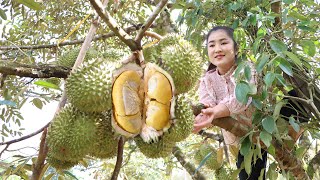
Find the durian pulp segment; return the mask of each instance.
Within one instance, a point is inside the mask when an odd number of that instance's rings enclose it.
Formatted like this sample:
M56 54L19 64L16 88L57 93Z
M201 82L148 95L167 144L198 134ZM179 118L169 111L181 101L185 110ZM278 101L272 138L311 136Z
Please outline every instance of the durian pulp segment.
M141 81L139 74L135 71L124 71L117 79L114 83L113 87L112 94L113 103L115 111L114 112L117 123L125 130L131 133L139 133L142 125L141 118L141 108L142 110L141 100L139 94L140 85Z
M148 106L146 114L146 123L147 125L152 127L157 130L161 130L165 127L169 125L170 125L169 122L170 117L169 113L170 107L167 105L162 104L156 101L151 101ZM169 128L168 126L167 128Z
M151 67L152 68L146 68L145 75L145 84L147 85L145 88L146 95L145 102L145 115L146 125L157 130L167 130L170 126L171 122L170 121L170 108L172 96L173 95L172 90L171 84L165 75L160 72L156 69Z

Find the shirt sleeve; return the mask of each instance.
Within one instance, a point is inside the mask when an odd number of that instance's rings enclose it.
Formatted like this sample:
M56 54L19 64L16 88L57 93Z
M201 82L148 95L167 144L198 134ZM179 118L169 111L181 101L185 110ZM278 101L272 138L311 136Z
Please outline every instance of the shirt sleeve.
M220 103L225 105L229 110L230 111L230 115L235 115L241 113L247 109L251 103L252 102L252 98L250 97L248 98L248 102L245 104L244 104L240 102L236 99L235 90L234 88L234 92L227 97L223 99ZM250 65L251 71L251 75L252 75L249 83L257 85L257 73L254 67ZM231 79L231 82L229 82L234 84L234 87L236 87L236 85L233 76L229 79Z
M208 91L207 86L205 80L206 82L206 76L202 77L202 79L201 77L198 91L199 95L199 102L205 104L209 105L210 106L216 106L214 97L211 96Z

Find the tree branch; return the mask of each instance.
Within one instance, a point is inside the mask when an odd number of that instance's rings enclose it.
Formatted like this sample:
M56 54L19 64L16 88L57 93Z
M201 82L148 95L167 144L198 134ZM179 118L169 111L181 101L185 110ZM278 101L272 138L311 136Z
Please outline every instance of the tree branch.
M125 32L116 22L116 20L112 18L109 12L105 10L104 9L100 1L96 0L89 0L91 4L98 14L102 19L115 34L127 45L128 45L131 50L134 51L141 49L141 47L138 47L136 43L132 38L132 37Z
M3 153L3 152L7 150L10 144L6 144L5 148L0 152L0 158L1 156Z
M122 165L123 158L123 154L124 144L125 142L123 137L121 135L118 142L118 151L116 165L114 170L112 176L111 180L117 180L118 176L119 173Z
M185 157L183 153L182 152L179 147L175 146L174 146L172 150L173 155L176 157L179 162L187 171L192 177L192 179L197 180L204 180L206 179L204 175L198 171L197 170L195 166L189 162L187 162Z
M11 50L24 49L41 49L50 48L54 48L58 47L58 44L54 43L56 44L40 45L21 46L0 46L0 50L7 51ZM93 41L102 40L112 37L116 36L117 35L113 32L109 32L109 33L99 35L93 36L95 37L91 40ZM60 43L59 42L59 47L70 45L82 44L83 43L85 39L78 39L80 40L67 41ZM142 25L135 25L137 26L132 26L124 29L125 32L129 34L134 31L138 30Z
M207 132L203 130L200 130L198 134L207 138L213 139L214 140L219 141L219 143L223 141L223 136L219 134L215 134Z
M16 62L0 60L0 73L8 75L14 75L22 77L41 78L48 78L52 77L65 78L69 75L70 71L70 69L66 67L62 66L47 64L33 65L29 65Z
M45 128L42 135L41 139L39 152L38 157L35 163L33 163L32 168L32 175L31 179L34 180L39 180L41 178L40 175L44 166L44 162L46 158L48 151L48 147L46 143L45 142L47 133L47 129Z
M136 42L140 43L142 38L143 38L144 34L154 21L158 15L162 10L165 5L166 5L168 0L161 0L158 4L156 8L152 14L151 14L137 34L135 40Z
M46 125L35 132L32 133L28 135L24 136L20 138L5 142L0 143L0 147L2 145L9 145L14 143L19 142L34 136L38 134L44 130L44 129L48 127L50 123L47 123Z

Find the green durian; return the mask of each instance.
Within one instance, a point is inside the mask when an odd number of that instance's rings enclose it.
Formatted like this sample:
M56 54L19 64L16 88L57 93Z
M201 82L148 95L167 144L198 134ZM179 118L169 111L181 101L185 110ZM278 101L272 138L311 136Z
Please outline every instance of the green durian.
M111 111L107 111L103 116L103 118L98 119L96 122L97 129L95 138L93 139L94 143L93 147L90 150L89 155L99 158L105 159L106 158L111 158L117 155L117 144L118 142L114 135L112 131L111 120Z
M187 98L186 98L184 94L182 94L177 96L175 107L175 112L174 114L175 116L173 124L168 131L164 133L164 136L168 136L168 139L171 139L172 141L177 142L181 141L185 139L192 133L194 122L194 117L191 105Z
M175 142L169 139L166 136L162 136L160 140L156 142L150 143L144 142L142 138L140 137L135 138L135 141L141 153L143 153L146 157L151 158L162 158L170 156L172 154L172 150L175 145Z
M60 57L58 59L57 64L62 66L66 66L67 67L72 68L77 58L80 51L80 48L75 48L66 52ZM84 59L83 62L86 62L94 58L97 58L99 56L99 52L92 48L89 48L87 51Z
M47 142L50 154L54 158L65 161L77 161L83 158L89 151L92 147L94 143L93 139L95 138L96 134L96 119L99 118L99 115L93 114L88 114L80 111L70 105L68 105L60 111L54 118L52 122L49 127L48 132Z
M195 48L192 44L185 40L180 36L174 34L170 34L161 40L155 46L148 47L143 50L144 57L147 62L152 62L157 64L171 75L173 79L175 87L175 94L179 94L184 93L190 90L196 84L202 73L202 59L200 54Z
M57 159L53 157L49 154L48 153L47 160L47 161L50 165L51 166L58 170L66 170L71 168L79 164L79 162L77 161L66 161Z
M105 60L101 59L97 59L84 63L77 68L74 72L70 74L66 81L66 91L68 99L75 107L82 111L87 112L104 112L110 109L112 105L111 103L112 77L112 73L116 67L115 63L110 63Z
M110 47L106 51L102 53L102 57L106 59L110 62L116 62L128 56L129 56L130 52L122 49L118 49Z
M217 162L217 151L214 147L207 143L203 143L196 152L194 158L196 162L200 164L203 160L205 160L205 164L203 165L209 169L216 170L220 168L221 168L222 164ZM208 157L209 153L211 155Z

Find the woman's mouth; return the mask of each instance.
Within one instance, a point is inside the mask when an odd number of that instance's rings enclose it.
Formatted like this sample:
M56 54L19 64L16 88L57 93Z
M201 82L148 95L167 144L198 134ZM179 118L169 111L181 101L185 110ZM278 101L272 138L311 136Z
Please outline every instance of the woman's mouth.
M220 59L224 57L224 55L219 55L215 56L216 59Z

